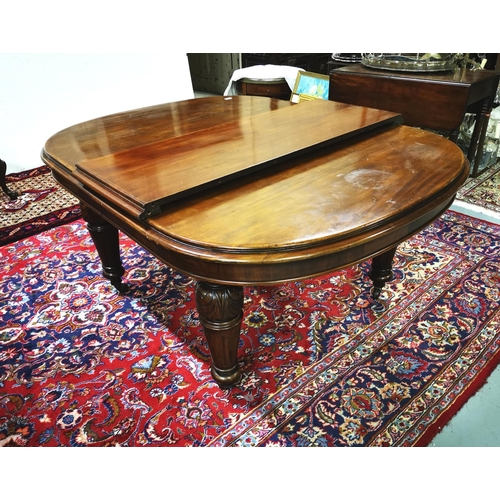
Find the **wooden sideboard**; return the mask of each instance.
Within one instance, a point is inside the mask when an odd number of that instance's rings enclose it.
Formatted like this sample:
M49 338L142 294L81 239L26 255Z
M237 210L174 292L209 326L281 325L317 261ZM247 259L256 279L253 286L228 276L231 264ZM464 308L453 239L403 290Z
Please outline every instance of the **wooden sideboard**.
M487 70L465 70L425 73L392 71L368 68L360 64L335 69L330 74L329 100L386 110L401 113L406 125L425 128L446 133L452 141L456 142L461 124L467 112L476 114L476 122L467 156L470 162L474 161L472 176L476 177L478 173L479 160L482 156L483 147L488 120L499 84L500 72Z

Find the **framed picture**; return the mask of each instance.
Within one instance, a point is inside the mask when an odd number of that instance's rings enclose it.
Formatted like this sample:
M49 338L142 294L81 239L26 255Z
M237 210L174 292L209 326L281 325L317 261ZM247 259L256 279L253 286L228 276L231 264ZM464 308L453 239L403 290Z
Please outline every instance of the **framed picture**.
M290 100L292 102L297 103L303 100L323 99L328 101L329 95L329 76L321 74L301 71L298 74Z

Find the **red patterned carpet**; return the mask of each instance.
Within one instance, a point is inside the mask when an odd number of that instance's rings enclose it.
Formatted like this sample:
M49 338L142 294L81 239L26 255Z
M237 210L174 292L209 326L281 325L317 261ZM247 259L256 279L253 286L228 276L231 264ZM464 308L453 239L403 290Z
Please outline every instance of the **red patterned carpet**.
M462 188L458 191L456 199L480 207L493 211L500 217L500 162L498 162L490 168L484 170L477 178L469 178Z
M6 244L74 220L80 217L79 201L60 186L53 178L50 169L46 166L7 175L6 180L9 189L17 191L19 196L16 200L10 200L6 194L0 191L0 245Z
M81 219L1 247L0 310L0 444L4 446L185 446L206 447L257 446L334 447L425 446L483 382L500 360L500 261L500 226L449 211L431 226L398 248L394 277L377 302L371 298L366 263L322 277L274 286L245 288L245 311L239 351L244 377L238 386L223 392L210 378L208 349L195 310L193 280L169 269L126 237L122 237L122 253L130 292L122 297L102 278L97 254Z

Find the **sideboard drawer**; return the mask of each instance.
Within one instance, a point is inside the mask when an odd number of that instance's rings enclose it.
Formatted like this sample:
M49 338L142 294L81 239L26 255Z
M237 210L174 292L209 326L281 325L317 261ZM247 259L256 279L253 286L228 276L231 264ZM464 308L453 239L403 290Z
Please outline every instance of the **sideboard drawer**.
M241 92L243 95L264 96L286 100L290 99L291 94L291 90L285 79L267 80L261 80L245 78L240 81L241 85Z

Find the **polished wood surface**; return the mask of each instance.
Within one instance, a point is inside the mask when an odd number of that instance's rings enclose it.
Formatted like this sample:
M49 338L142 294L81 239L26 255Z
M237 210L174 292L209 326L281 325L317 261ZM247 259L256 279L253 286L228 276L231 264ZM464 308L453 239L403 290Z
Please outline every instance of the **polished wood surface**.
M102 187L113 192L124 199L123 207L140 218L146 218L161 212L163 205L260 168L270 168L283 161L345 138L385 124L396 122L400 117L395 113L332 102L312 102L307 106L267 106L262 111L257 110L249 116L242 116L240 109L245 103L232 97L217 98L213 103L219 115L231 117L218 125L211 124L203 129L197 128L193 131L92 158L78 161L75 177L87 185L98 189ZM172 105L174 114L189 116L198 103L194 100Z
M225 183L165 206L162 213L143 220L138 219L123 205L123 199L104 186L97 189L75 175L76 164L152 144L212 127L217 131L224 122L240 117L242 127L253 114L277 116L274 110L293 106L302 107L301 113L314 115L319 105L309 106L311 100L298 104L263 97L233 96L231 102L219 97L195 100L184 104L167 104L96 119L59 132L48 140L41 156L51 168L56 179L83 202L85 218L103 261L105 275L120 289L124 271L117 253L117 227L167 264L198 279L196 298L200 318L212 355L212 374L221 387L233 386L241 376L237 358L237 350L243 303L242 286L286 281L317 275L372 258L372 277L376 297L385 282L391 278L392 257L399 243L422 229L445 211L468 175L468 162L458 147L447 139L426 131L394 124L365 132ZM297 127L287 141L291 148L310 132L310 122L307 131ZM334 108L340 116L349 115L348 108ZM231 139L226 141L228 155L233 156ZM138 174L135 182L150 182ZM324 109L334 109L325 101L316 101L324 104ZM357 110L370 115L371 110Z
M390 71L373 69L358 64L336 69L330 73L330 100L378 108L401 113L406 125L426 128L450 133L450 138L455 141L458 136L459 128L467 111L476 114L476 123L468 155L469 161L481 157L488 116L491 111L499 82L500 72L485 70L463 70L427 73ZM475 161L473 176L478 174L477 168L479 161Z
M473 70L424 73L414 72L400 72L367 68L359 64L333 70L331 74L330 98L335 101L375 107L401 113L406 125L422 127L438 130L449 131L458 129L469 106L493 95L490 89L498 87L499 71Z

